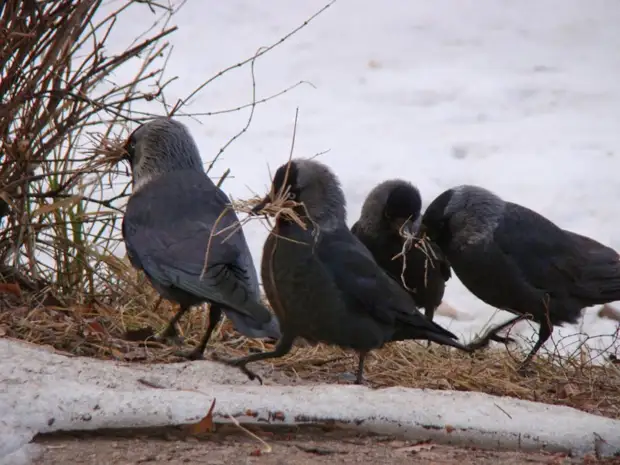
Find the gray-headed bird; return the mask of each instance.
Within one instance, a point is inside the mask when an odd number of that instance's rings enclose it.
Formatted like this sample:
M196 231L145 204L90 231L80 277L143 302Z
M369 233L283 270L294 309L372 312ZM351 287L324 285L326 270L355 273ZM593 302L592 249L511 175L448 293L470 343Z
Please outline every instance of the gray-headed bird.
M230 200L209 178L204 170L197 146L187 128L181 123L169 118L161 117L145 123L133 132L126 143L125 150L133 173L133 192L129 200L123 222L122 230L129 260L136 269L142 270L161 296L179 304L180 308L161 336L171 339L177 338L176 323L190 307L206 302L210 304L209 326L202 340L195 350L186 355L189 359L200 359L211 335L223 311L240 333L251 338L280 338L277 320L261 302L257 273L246 241L235 213L229 206Z
M279 193L300 204L294 210L305 225L305 230L290 217L279 215L273 230L264 244L261 267L261 275L266 294L279 320L282 335L274 351L255 354L226 363L241 368L251 380L258 377L245 366L250 362L283 356L289 352L296 338L300 337L311 343L321 342L355 350L360 354L356 383L363 383L364 356L370 351L382 347L385 343L409 339L423 339L467 350L456 341L456 336L423 316L418 310L408 293L383 271L370 252L347 228L345 198L337 178L328 167L316 161L303 159L294 159L278 168L273 181L271 192L253 211L260 212Z
M430 250L425 250L412 241L403 256L403 247L406 240L401 233L401 230L412 238L416 236L421 217L422 200L418 189L409 182L399 179L383 181L372 189L363 203L360 217L351 230L371 252L379 265L394 279L409 292L418 307L425 309L425 316L432 321L436 309L441 304L445 290L446 282L451 276L450 267L440 249L433 242L429 243Z
M620 299L620 257L616 251L590 238L562 229L541 215L523 206L504 200L486 189L476 186L464 185L444 191L429 206L423 215L420 232L426 235L442 249L455 273L467 289L487 304L518 315L492 329L468 347L476 349L486 346L490 340L505 342L497 333L528 315L539 324L538 340L520 367L520 371L524 370L538 351L552 334L553 326L565 323L576 323L583 308Z

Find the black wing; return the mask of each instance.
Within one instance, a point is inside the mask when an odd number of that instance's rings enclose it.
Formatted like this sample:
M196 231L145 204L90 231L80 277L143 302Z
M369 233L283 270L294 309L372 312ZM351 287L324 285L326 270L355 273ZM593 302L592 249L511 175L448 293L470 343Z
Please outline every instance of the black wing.
M613 255L608 252L603 253L603 246L595 241L564 230L534 211L513 203L507 203L505 213L494 234L494 239L509 264L520 272L522 278L535 288L552 294L582 296L589 294L589 284L588 271L600 261L597 254L606 262L613 262Z
M330 274L351 309L369 313L375 319L384 323L394 325L397 320L417 327L435 332L443 333L447 336L454 337L450 332L429 321L417 310L411 297L391 278L383 271L375 261L370 252L348 229L343 228L336 232L331 232L321 238L321 245L318 249L318 257Z
M164 286L174 286L206 300L219 303L247 314L246 304L258 297L258 279L241 229L225 240L232 230L211 237L212 230L222 231L237 224L236 214L230 209L222 215L228 201L227 196L220 190L201 172L184 171L168 174L150 183L131 197L123 223L123 234L131 264L142 269L152 279ZM265 308L267 315L259 315L259 319L271 318ZM201 279L206 258L208 267Z

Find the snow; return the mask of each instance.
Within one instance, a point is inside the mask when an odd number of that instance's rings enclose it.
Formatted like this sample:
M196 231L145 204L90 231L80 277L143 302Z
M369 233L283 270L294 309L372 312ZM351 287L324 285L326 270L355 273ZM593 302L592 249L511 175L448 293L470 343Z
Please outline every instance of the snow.
M260 59L256 66L257 97L272 95L300 81L311 81L257 108L251 128L228 148L213 171L218 176L230 167L233 176L223 186L236 199L267 191L270 173L288 158L296 106L300 111L294 156L310 156L328 150L320 159L334 168L345 189L350 225L356 220L367 192L376 184L391 177L403 177L419 185L426 204L446 188L465 183L481 184L509 200L531 207L566 228L587 235L620 250L617 213L619 155L620 87L616 84L620 69L620 6L612 0L598 0L586 3L576 0L440 0L432 2L393 0L388 3L365 0L338 0L311 24ZM210 76L253 55L259 47L274 43L321 8L322 2L228 0L224 2L188 2L174 20L179 29L171 38L175 48L169 63L169 74L180 76L168 89L167 100L173 103ZM190 102L187 112L211 112L250 103L252 90L249 66L214 81ZM474 317L471 321L456 321L439 315L438 322L468 340L481 331L491 316L496 323L509 316L482 303L453 278L447 287L446 302ZM205 162L210 161L224 144L246 124L248 109L236 113L185 120L197 140ZM595 311L587 310L582 327L555 328L554 340L580 331L591 335L612 334L617 324L597 317ZM134 8L115 38L119 46L152 20L143 8ZM250 222L245 229L256 264L260 262L266 231L260 222ZM517 326L524 336L531 337L536 327L524 321Z
M620 451L620 421L584 413L568 407L548 405L472 392L418 390L397 387L373 390L362 386L323 385L307 386L261 386L249 382L239 370L208 361L195 363L139 365L66 356L48 352L43 348L16 341L0 340L0 370L4 378L0 401L0 464L19 463L39 451L29 442L38 432L174 425L195 423L205 416L215 397L216 401L213 417L216 423L230 422L230 415L243 423L268 422L274 424L334 423L341 426L417 440L427 439L446 444L459 444L488 448L561 451L579 456L595 452L602 456L610 456ZM140 378L162 387L154 388L140 383Z

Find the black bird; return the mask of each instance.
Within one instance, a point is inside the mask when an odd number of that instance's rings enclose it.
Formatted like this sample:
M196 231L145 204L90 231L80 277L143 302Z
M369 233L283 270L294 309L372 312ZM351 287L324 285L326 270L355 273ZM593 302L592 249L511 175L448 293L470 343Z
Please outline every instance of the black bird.
M296 338L301 337L312 343L321 342L355 350L360 354L356 383L362 383L365 356L369 351L382 347L386 342L410 339L424 339L466 350L456 339L455 335L427 319L417 310L413 301L405 291L379 267L368 250L347 228L345 198L338 180L328 167L316 161L303 159L295 159L277 169L270 193L253 211L260 212L271 200L276 193L288 193L288 198L302 204L294 209L304 223L306 229L280 214L264 245L261 268L261 275L266 294L279 320L282 336L274 350L226 362L239 367L252 379L258 377L245 366L250 362L283 356L289 352Z
M223 312L231 319L236 329L245 336L256 338L278 338L280 334L276 318L261 304L257 273L242 230L238 229L229 237L231 229L211 237L211 232L219 232L238 223L237 215L228 207L229 199L209 178L204 170L197 146L186 127L180 122L167 118L157 118L140 126L130 135L125 148L133 176L133 192L129 200L123 222L122 230L130 262L136 269L143 270L153 286L164 298L178 303L180 308L161 336L171 339L177 338L176 324L184 313L192 306L206 302L210 303L209 326L198 347L186 356L191 359L200 359L211 335ZM208 265L202 277L206 257Z
M468 346L474 350L488 345L489 340L502 340L495 334L518 320L529 316L540 325L537 342L520 367L522 372L552 333L553 326L577 322L583 308L620 299L620 258L617 252L590 238L562 229L541 215L525 207L504 200L484 188L468 185L463 185L443 192L430 205L423 215L420 231L438 244L445 254L457 276L472 293L488 304L519 316L489 330L483 337Z
M417 306L425 309L425 316L432 321L437 307L441 304L444 294L446 281L451 277L450 267L440 249L433 242L428 242L430 250L425 251L413 244L405 254L405 266L403 271L403 258L401 254L405 240L399 231L403 230L410 236L415 236L419 225L422 202L419 190L409 182L398 179L392 179L381 183L371 190L364 202L359 220L352 226L351 230L371 252L379 265L394 279L409 292Z

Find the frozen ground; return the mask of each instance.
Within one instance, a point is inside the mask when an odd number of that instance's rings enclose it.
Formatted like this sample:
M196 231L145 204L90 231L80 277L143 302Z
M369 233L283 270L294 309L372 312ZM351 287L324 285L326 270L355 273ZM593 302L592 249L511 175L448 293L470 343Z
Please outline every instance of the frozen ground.
M137 365L56 354L36 345L0 339L0 371L3 375L0 391L0 465L16 465L5 458L18 451L19 455L36 452L36 447L21 448L37 433L78 430L99 431L103 429L157 427L197 423L203 418L215 399L212 420L217 423L229 423L232 417L245 424L283 426L308 425L340 427L365 433L372 432L414 441L429 440L439 444L500 450L564 452L576 456L596 453L602 456L612 456L620 451L620 421L579 411L565 406L556 406L474 392L440 391L396 387L376 389L360 386L298 384L294 386L277 386L273 377L266 377L266 385L260 386L250 382L239 370L209 361L197 363ZM78 460L74 463L119 463L109 451L101 461L101 449L98 460ZM88 448L80 447L82 456L96 453L90 440ZM170 445L167 450L172 454L178 446ZM234 453L233 445L228 445L228 453ZM46 463L67 463L66 459ZM126 458L121 463L137 463Z
M238 198L265 192L269 181L267 165L273 170L288 158L295 108L300 108L295 156L310 156L329 149L320 159L332 166L342 181L349 207L349 224L356 220L364 197L375 184L390 177L405 177L418 185L427 203L442 190L464 182L484 185L510 200L529 206L571 230L589 235L620 250L618 215L620 152L620 52L620 4L614 1L542 0L477 0L393 1L339 0L316 21L259 61L256 68L258 96L267 96L304 79L317 87L303 86L257 109L251 129L228 149L214 171L218 174L231 167L234 177L225 183L225 191ZM275 42L318 10L324 2L227 0L216 2L188 2L175 19L180 29L172 39L175 49L168 70L180 78L169 88L168 100L182 97L210 75L251 55L261 46ZM249 67L224 76L205 89L188 107L192 112L221 110L249 102L252 94ZM245 124L248 110L232 114L201 118L202 124L187 119L207 162ZM476 315L473 321L438 320L468 338L482 327L495 311L476 299L454 278L449 284L446 300L459 310ZM591 335L613 333L614 323L598 319L592 310L586 315L583 330ZM257 221L245 230L257 264L266 232ZM134 10L132 20L118 41L133 37L136 26L152 20L143 8ZM577 328L566 328L563 336ZM497 313L496 320L508 315Z

